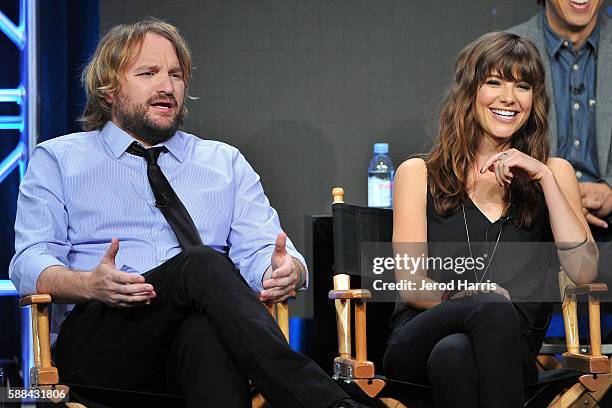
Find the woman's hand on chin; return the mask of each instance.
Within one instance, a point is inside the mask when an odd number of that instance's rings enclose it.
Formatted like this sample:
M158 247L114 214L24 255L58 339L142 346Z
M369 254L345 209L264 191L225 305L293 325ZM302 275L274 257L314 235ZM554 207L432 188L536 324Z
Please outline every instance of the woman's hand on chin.
M530 156L516 149L512 148L493 155L487 160L480 170L481 173L485 173L487 170L493 172L499 185L503 187L510 185L514 177L531 179L532 180L541 181L552 174L551 170L545 164Z

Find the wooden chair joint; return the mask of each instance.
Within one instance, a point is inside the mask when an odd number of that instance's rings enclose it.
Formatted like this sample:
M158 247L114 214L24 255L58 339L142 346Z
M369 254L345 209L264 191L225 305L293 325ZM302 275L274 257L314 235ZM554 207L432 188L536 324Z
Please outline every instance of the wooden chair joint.
M369 361L358 361L352 358L336 357L334 360L334 378L355 379L370 379L374 377L375 373L374 364Z
M602 387L606 385L609 380L609 375L586 374L579 377L579 382L590 392L594 392L598 390Z
M337 299L371 299L371 292L366 289L353 289L351 290L330 290L328 294L328 299L332 300Z
M47 385L57 385L59 382L59 377L58 373L57 368L50 366L45 367L32 367L30 370L30 382L32 386Z
M20 298L19 303L19 307L24 307L29 306L35 304L50 304L52 301L51 295L45 294L38 294L34 295L31 295Z
M603 283L589 283L591 284L573 285L568 285L565 289L565 295L581 295L597 293L603 293L607 292L607 285Z
M382 390L386 384L382 379L371 378L373 379L354 379L353 382L367 395L371 398L375 398Z
M610 373L610 365L608 357L602 355L596 356L587 355L576 353L567 352L562 354L562 364L563 368L591 374L603 374Z

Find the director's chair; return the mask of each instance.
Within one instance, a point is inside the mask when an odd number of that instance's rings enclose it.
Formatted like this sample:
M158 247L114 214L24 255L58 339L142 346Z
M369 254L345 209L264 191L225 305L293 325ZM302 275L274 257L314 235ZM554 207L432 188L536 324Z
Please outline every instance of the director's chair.
M79 396L78 389L86 389L90 392L109 393L117 394L117 399L123 400L123 406L171 407L179 407L184 406L184 400L182 396L169 394L131 391L73 384L60 384L57 368L53 366L51 356L49 318L49 307L52 302L52 296L45 294L37 294L24 297L19 300L19 307L31 307L32 333L34 364L29 373L31 387L47 390L59 390L65 395L71 396L77 401L64 404L70 408L94 408L103 406ZM265 303L266 308L277 322L287 341L289 341L289 334L288 303L287 301L280 303ZM253 390L252 408L263 408L266 404L266 399L262 394ZM53 402L59 402L58 398ZM86 405L79 403L83 401Z
M355 398L375 406L394 408L409 407L430 407L432 402L431 388L426 384L415 384L386 378L375 368L380 366L389 329L385 329L381 322L387 323L394 305L378 303L369 304L377 316L366 323L366 301L372 297L368 289L351 289L351 281L361 274L361 259L364 242L392 242L392 210L363 207L344 203L344 189L334 188L333 193L334 287L329 293L329 299L334 301L337 324L338 354L334 361L334 378ZM562 355L561 368L540 373L537 383L528 385L525 390L525 407L596 407L610 385L610 361L601 352L599 294L607 291L606 285L595 283L575 286L561 269L559 276L559 285L563 301L562 306L565 327L567 351ZM588 353L582 352L579 343L576 310L578 296L588 297L590 342ZM367 332L376 343L377 347L368 349ZM354 321L355 335L352 335L352 309L354 309ZM370 330L372 324L376 326L376 330ZM351 352L354 343L355 355Z

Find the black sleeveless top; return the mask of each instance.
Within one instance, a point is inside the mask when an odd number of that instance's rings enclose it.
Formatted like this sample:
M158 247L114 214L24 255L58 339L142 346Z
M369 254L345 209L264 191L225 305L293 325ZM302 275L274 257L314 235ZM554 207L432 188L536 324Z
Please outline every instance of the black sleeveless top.
M461 207L449 216L443 217L436 212L431 194L428 188L427 195L427 225L428 257L470 257L467 241L466 224L468 229L473 258L486 254L484 266L490 261L484 280L482 269L475 275L473 270L467 270L459 275L454 271L428 270L428 276L436 282L447 282L453 279L472 282L494 282L507 290L523 324L527 327L541 329L546 326L551 309L550 303L541 301L546 300L558 299L557 274L559 270L559 263L556 253L546 205L543 197L534 223L528 228L517 228L513 222L514 215L512 205L506 215L492 223L468 197L464 202L465 218ZM407 320L412 318L421 312L399 299L390 322L392 329ZM499 236L499 241L492 258L491 257Z

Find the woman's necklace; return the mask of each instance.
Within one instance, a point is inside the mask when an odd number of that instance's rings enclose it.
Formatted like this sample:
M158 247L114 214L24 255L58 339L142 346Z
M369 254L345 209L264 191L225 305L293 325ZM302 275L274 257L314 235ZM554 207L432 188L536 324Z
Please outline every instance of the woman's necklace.
M481 283L484 279L488 271L496 251L501 235L503 228L504 223L502 222L499 233L492 252L482 277L478 278L475 267L472 268L475 278L477 283ZM465 211L465 207L462 202L462 210L464 221L465 228L467 239L469 251L471 259L474 260L469 233Z

